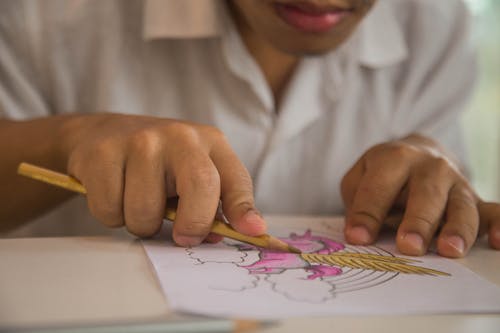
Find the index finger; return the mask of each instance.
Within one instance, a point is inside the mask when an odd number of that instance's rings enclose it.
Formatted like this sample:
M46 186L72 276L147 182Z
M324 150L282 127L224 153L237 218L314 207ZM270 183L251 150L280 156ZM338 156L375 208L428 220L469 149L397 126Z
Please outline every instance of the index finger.
M213 147L210 155L219 173L221 182L221 200L223 213L235 230L244 234L251 236L256 236L264 234L267 228L264 220L256 208L253 192L253 184L250 175L245 167L229 145L224 137L221 137Z
M374 165L366 170L360 181L350 207L347 213L345 234L347 241L354 244L365 245L372 243L376 238L385 219L397 196L405 184L408 176L409 170L406 166L401 166L389 169L383 165Z

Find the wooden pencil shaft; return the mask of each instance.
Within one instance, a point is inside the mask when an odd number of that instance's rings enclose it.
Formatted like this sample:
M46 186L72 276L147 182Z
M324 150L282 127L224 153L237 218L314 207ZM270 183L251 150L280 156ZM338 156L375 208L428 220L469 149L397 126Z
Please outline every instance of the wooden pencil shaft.
M76 192L83 194L87 194L86 190L82 184L72 177L67 175L50 170L40 167L26 163L21 163L18 168L18 173L22 175L53 185L67 189Z
M83 185L73 177L27 163L21 163L18 168L18 173L21 175L76 192L86 195L87 192ZM245 235L240 233L235 230L228 224L219 220L215 220L210 231L216 234L243 242L260 247L267 248L272 247L284 251L288 251L290 250L286 243L282 242L279 240L268 235L255 236L255 237ZM171 206L167 205L165 214L165 218L174 221L176 216L176 205Z

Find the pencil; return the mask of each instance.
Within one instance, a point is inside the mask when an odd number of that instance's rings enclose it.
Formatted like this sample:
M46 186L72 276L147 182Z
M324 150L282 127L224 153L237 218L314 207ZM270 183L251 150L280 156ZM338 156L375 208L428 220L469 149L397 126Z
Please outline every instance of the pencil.
M57 326L18 328L6 329L9 331L20 333L91 333L95 332L118 333L130 333L134 332L149 333L203 333L216 332L239 333L251 332L267 328L273 326L275 322L269 321L260 321L218 318L211 318L192 316L181 316L178 318L174 317L159 321L154 320L146 322L120 322L83 324L78 324L69 326L63 325Z
M215 219L212 225L211 232L228 238L236 240L266 249L273 250L296 253L301 254L300 250L279 239L266 234L259 236L249 236L239 233L228 224L222 221ZM87 192L84 186L76 179L68 175L27 163L22 162L18 167L18 174L62 188L85 195ZM176 215L176 205L172 206L166 206L165 218L174 222Z

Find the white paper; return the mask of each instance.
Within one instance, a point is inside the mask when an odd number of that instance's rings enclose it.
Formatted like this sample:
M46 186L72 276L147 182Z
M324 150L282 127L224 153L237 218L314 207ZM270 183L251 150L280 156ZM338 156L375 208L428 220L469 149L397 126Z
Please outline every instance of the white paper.
M344 244L342 219L310 218L268 219L269 233L290 242L304 252L323 253L322 259L334 255L358 252L378 255L377 260L394 260L390 257L407 258L419 261L403 263L442 272L447 275L403 273L344 267L333 265L312 263L296 254L279 254L267 252L230 240L217 244L204 244L195 248L186 249L175 246L165 233L156 239L142 242L154 267L163 290L169 303L174 310L212 316L264 319L274 319L287 317L344 314L417 314L440 313L500 313L500 288L451 260L432 254L417 258L400 256L395 249L393 237L387 237L375 246L361 247Z

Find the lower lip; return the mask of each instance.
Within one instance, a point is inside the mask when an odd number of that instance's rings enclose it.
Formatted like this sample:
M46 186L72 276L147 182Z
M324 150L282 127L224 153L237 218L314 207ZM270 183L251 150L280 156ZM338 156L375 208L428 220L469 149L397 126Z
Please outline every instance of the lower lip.
M326 33L344 19L351 11L341 10L318 12L311 12L305 11L297 7L289 5L276 4L276 10L279 16L288 24L300 31L310 33Z

